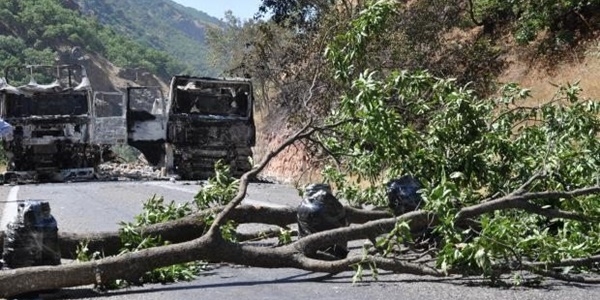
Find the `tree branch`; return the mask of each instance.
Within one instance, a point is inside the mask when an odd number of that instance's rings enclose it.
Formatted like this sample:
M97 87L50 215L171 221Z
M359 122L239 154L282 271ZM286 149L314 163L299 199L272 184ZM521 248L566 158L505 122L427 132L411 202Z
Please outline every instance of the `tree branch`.
M577 267L586 266L590 266L597 263L600 263L600 255L595 255L585 258L574 258L561 260L560 262L548 263L550 262L530 262L524 263L526 266L534 268L550 268L565 267L572 266Z
M221 213L216 217L209 230L208 233L214 236L220 235L218 228L226 222L226 218L235 207L239 205L246 195L249 179L257 175L264 169L271 160L287 147L291 145L297 140L311 135L315 130L308 130L312 123L311 119L305 126L283 142L278 148L270 152L265 156L260 164L252 168L252 169L241 176L238 192L235 197L231 200Z
M397 217L382 219L313 234L302 238L288 245L274 248L260 247L247 244L230 243L217 236L206 234L191 241L147 249L136 252L85 263L76 263L60 266L30 267L4 271L0 271L0 298L28 292L104 282L115 279L134 279L151 270L161 267L198 260L236 263L249 266L269 268L295 268L313 271L334 272L350 269L352 264L373 262L377 268L413 274L422 274L441 276L437 270L425 267L421 264L372 256L353 256L337 261L323 261L307 258L304 254L311 253L329 244L342 243L351 240L366 239L372 236L390 232L398 221L407 221L413 230L437 224L437 218L432 213L424 211L413 211ZM569 198L600 192L600 187L596 186L565 192L524 193L520 195L506 196L498 199L461 209L457 216L457 223L462 220L498 210L513 209L522 209L523 202L544 198ZM553 266L586 264L598 261L600 257L566 260ZM220 215L223 220L234 216L235 207L231 206L228 214L225 209ZM595 279L567 278L563 276L563 280L595 282ZM536 272L540 272L541 267L546 264L530 263L530 268L537 268ZM548 272L546 276L559 276ZM252 214L243 214L250 219ZM354 217L361 216L357 211ZM350 216L355 212L350 209Z
M572 212L556 209L545 209L538 205L525 201L516 201L515 206L527 212L531 213L536 214L550 218L555 218L568 219L583 222L587 222L595 220L590 217Z
M457 215L457 219L461 219L470 218L489 212L502 209L521 208L523 202L526 201L540 199L549 199L566 198L570 199L579 196L600 193L600 186L594 186L574 190L572 191L549 191L543 192L525 193L517 195L509 195L493 200L461 209Z
M541 268L535 268L531 267L526 269L533 273L547 277L569 282L575 282L589 284L600 284L600 278L596 278L586 277L581 275L565 274L550 270L546 270Z
M188 241L198 238L204 234L208 228L205 222L205 217L223 210L221 207L201 211L177 220L146 226L139 231L145 236L156 236L160 235L162 239L171 243L179 243ZM59 231L59 241L62 257L68 259L76 259L76 250L79 244L85 242L91 253L96 252L109 256L118 254L123 246L118 232L79 233ZM232 210L227 220L232 220L239 224L256 223L284 227L297 222L296 215L296 207L273 207L249 205L241 205ZM363 223L373 220L392 217L387 211L372 211L346 207L349 223ZM4 232L0 232L0 246L4 241Z

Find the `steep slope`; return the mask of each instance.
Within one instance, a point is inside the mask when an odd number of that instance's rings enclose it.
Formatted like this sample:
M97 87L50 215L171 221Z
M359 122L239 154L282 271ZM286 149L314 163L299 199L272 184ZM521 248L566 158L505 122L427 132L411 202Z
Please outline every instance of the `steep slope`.
M128 74L124 68L131 69L141 74L147 74L148 81L155 85L163 85L159 79L149 74L161 74L166 80L178 65L165 53L143 46L124 37L90 19L81 15L74 0L43 0L29 1L8 0L0 2L0 71L6 67L33 64L53 64L78 63L86 66L94 89L102 91L113 91L127 85L144 84L142 81L137 83L132 80L141 76L119 76Z
M224 26L221 21L204 13L187 8L169 0L75 0L84 14L93 16L101 23L109 26L118 32L157 50L165 51L187 66L186 73L198 75L214 75L221 72L209 66L203 53L206 52L205 33L207 27Z
M600 38L594 38L571 50L570 55L565 55L562 60L548 62L547 60L541 59L531 61L521 57L513 53L507 58L508 66L497 80L502 83L511 82L517 82L522 86L531 89L532 93L532 98L528 104L535 105L551 101L558 90L557 85L563 86L570 84L578 83L582 90L581 95L587 98L600 99L600 85L595 76L600 70ZM547 65L551 63L551 67Z

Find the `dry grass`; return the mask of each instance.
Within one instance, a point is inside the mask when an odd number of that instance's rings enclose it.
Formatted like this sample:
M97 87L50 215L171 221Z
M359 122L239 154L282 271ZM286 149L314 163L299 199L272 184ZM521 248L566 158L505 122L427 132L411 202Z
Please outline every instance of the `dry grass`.
M589 42L586 50L583 55L575 53L571 53L565 56L564 60L554 62L525 62L513 57L509 58L510 65L499 78L499 82L518 82L522 87L529 88L532 92L532 98L527 105L537 105L551 100L554 95L558 90L556 85L579 82L580 87L583 89L582 96L594 99L600 99L600 83L597 79L598 74L600 74L600 41Z

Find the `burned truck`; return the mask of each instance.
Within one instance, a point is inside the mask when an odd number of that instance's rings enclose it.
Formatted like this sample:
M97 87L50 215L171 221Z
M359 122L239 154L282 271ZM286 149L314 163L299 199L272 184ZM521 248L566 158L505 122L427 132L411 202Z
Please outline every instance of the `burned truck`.
M111 95L94 94L84 66L79 65L32 65L21 67L10 67L5 69L4 76L0 81L0 117L12 126L12 133L3 137L2 142L7 160L7 171L4 175L4 181L60 181L92 178L98 165L110 155L110 147L120 140L125 144L126 136L124 109L125 98L121 95L112 95L112 104L108 106L106 101L95 101L94 96L110 99ZM98 115L103 109L106 113L106 118ZM112 128L107 132L106 127ZM101 104L109 108L103 108Z
M244 79L224 79L182 76L172 77L167 98L159 87L126 87L123 92L93 92L85 67L78 65L51 66L33 65L7 68L0 80L0 118L12 126L12 133L2 136L2 143L8 163L4 181L9 182L84 180L94 178L99 165L103 162L115 159L110 149L115 145L129 144L142 152L149 163L165 170L165 175L173 174L185 179L205 179L214 173L214 164L220 160L229 165L233 175L238 176L252 168L249 159L252 155L251 147L255 145L255 127L253 117L253 93L251 81Z
M252 147L255 143L255 126L253 116L253 91L251 82L247 79L194 77L190 76L176 76L171 79L167 98L161 97L159 88L143 87L131 87L127 89L127 121L128 143L140 150L151 164L164 167L166 173L173 174L187 180L204 179L214 174L214 165L219 160L228 165L233 175L238 176L251 169Z

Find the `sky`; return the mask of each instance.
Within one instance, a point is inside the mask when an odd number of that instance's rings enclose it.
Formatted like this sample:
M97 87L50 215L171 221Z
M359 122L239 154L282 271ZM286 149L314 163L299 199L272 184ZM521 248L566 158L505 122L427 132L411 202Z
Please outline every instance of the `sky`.
M225 11L229 10L233 11L233 15L243 20L252 18L257 11L259 6L262 1L260 0L173 0L173 1L185 6L194 8L204 12L211 16L221 19L224 17Z

